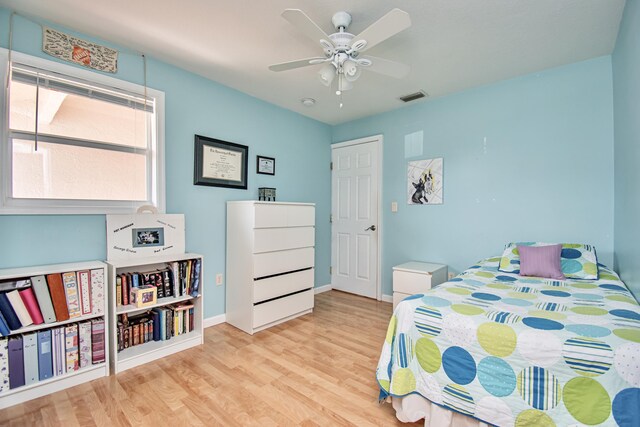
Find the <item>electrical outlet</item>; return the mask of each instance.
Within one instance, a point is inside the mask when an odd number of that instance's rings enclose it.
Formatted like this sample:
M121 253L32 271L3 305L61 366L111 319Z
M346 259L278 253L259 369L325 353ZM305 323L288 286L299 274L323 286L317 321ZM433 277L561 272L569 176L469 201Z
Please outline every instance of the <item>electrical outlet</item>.
M449 280L453 279L456 275L455 273L451 272L449 272L448 275L448 280Z
M219 273L220 274L216 274L216 284L217 286L221 286L223 283L223 274Z
M394 213L398 211L398 203L395 201L394 200L391 204L391 212L395 212Z

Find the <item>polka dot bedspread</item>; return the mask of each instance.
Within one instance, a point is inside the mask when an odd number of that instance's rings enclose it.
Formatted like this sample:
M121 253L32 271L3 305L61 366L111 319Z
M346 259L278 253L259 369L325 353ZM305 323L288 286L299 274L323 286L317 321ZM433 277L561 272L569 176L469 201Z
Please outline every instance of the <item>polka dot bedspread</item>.
M399 304L391 318L376 374L382 398L417 393L438 405L494 425L523 427L589 425L616 426L640 426L640 307L616 273L604 266L599 266L599 280L552 280L526 277L498 271L499 257L482 261L455 278L424 294L413 295Z

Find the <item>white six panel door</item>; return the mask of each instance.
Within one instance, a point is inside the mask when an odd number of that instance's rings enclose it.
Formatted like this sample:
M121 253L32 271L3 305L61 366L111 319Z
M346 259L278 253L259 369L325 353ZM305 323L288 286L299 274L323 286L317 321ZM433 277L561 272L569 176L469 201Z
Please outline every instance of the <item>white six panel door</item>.
M377 299L378 246L378 147L376 142L366 142L361 144L342 146L332 149L332 287L336 289Z

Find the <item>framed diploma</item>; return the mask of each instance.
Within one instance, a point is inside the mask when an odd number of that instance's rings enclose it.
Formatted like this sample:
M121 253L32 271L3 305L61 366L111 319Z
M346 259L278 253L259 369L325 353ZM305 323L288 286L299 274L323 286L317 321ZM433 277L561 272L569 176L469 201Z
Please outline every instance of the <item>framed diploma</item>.
M257 155L257 164L256 169L258 174L275 175L275 158L273 158Z
M247 189L247 181L248 147L243 145L228 142L198 135L195 135L195 140L194 157L195 161L194 172L194 185L200 185L213 186L243 189Z

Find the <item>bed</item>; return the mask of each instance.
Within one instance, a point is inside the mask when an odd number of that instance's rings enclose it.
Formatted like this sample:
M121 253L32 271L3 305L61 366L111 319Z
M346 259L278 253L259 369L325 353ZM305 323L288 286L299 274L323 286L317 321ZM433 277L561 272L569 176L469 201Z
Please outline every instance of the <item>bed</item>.
M400 421L415 421L417 417L426 417L425 425L493 425L518 427L599 425L639 426L640 415L640 307L616 273L600 263L598 280L555 280L527 277L499 271L500 257L483 260L453 279L424 294L414 295L399 303L391 318L376 372L381 401L391 398Z

